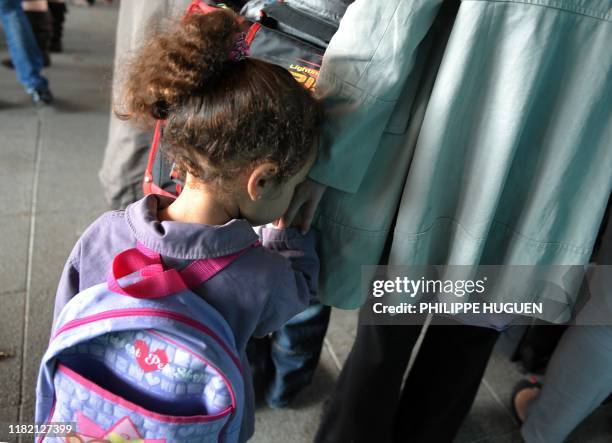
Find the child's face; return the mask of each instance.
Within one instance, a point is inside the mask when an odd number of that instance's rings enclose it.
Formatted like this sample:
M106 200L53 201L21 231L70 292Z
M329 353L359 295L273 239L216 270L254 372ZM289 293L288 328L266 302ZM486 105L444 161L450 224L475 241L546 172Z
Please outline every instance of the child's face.
M255 226L266 224L278 219L285 214L294 195L296 187L305 180L316 159L317 149L313 148L312 152L306 163L298 173L289 179L280 184L275 184L273 180L265 178L273 175L273 165L261 165L252 172L249 178L247 186L247 195L240 204L240 211L242 216Z

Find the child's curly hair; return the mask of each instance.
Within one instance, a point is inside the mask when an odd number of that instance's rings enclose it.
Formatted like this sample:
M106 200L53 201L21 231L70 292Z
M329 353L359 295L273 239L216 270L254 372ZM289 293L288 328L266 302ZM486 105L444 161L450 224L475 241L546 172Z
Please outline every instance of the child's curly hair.
M127 77L122 92L122 98L115 111L120 118L131 119L140 124L152 125L156 119L166 120L163 136L163 150L182 172L188 172L207 184L222 185L236 178L244 168L270 161L278 166L277 182L281 182L296 174L305 164L315 144L322 122L322 109L319 102L282 67L251 58L233 62L229 57L240 31L240 25L235 14L226 8L203 15L192 14L166 31L149 37L128 66Z

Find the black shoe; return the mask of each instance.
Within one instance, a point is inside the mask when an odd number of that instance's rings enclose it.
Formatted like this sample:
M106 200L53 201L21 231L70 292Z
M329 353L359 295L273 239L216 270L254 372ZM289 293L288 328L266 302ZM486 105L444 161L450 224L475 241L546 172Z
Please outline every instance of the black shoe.
M38 89L30 93L31 98L34 105L38 106L42 106L51 104L54 100L50 90L48 89Z

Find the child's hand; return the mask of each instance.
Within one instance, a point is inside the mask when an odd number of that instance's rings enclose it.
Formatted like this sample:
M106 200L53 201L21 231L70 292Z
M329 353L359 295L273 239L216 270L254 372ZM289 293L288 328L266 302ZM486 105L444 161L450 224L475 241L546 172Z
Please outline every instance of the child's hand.
M296 187L294 195L287 211L283 217L274 223L277 228L283 229L292 226L298 227L304 235L310 230L310 228L316 210L325 191L327 186L308 178L305 181Z

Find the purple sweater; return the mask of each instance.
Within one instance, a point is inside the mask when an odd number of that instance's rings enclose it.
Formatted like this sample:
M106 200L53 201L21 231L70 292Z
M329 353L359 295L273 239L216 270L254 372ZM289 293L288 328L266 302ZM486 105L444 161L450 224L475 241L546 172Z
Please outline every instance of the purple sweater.
M250 249L229 266L211 279L192 290L201 296L223 316L233 331L245 374L245 412L240 441L245 441L252 436L254 429L254 395L250 370L245 351L250 336L263 336L280 328L284 323L307 307L312 297L316 296L319 262L314 247L314 234L302 235L295 229L281 230L262 228L261 236L262 247ZM127 207L125 211L106 212L88 228L73 248L63 271L56 296L54 318L71 298L84 289L105 282L114 256L126 249L134 247L137 241L160 253L166 266L181 268L196 259L224 256L243 250L259 238L247 220L235 219L222 226L206 225L157 220L157 211L170 203L170 199L158 196L148 196Z

